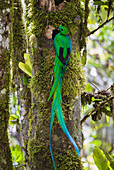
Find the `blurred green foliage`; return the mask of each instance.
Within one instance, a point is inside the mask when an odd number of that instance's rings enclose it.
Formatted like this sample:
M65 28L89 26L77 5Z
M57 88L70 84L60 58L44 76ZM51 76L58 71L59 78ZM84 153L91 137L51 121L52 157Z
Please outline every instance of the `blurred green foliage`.
M114 156L113 151L114 150L113 145L113 118L111 117L114 109L114 102L113 98L111 104L110 102L111 110L108 105L105 108L100 116L100 120L95 118L95 115L93 115L94 122L89 114L95 109L94 104L96 103L97 104L96 108L103 101L97 96L97 99L95 96L98 95L100 91L106 90L105 91L105 93L108 93L112 98L113 94L113 93L110 87L114 82L114 34L113 30L114 26L114 20L112 20L109 22L101 28L96 31L95 33L90 35L87 39L87 63L85 67L86 73L88 78L86 88L86 94L85 94L88 99L86 101L86 107L82 106L82 118L83 120L84 116L89 115L88 119L83 123L83 132L85 141L84 142L84 148L82 152L83 154L84 152L82 160L84 160L84 169L87 170L98 170L98 160L102 159L102 163L103 161L103 152L109 152L113 159ZM114 1L107 0L103 1L99 0L98 1L94 0L90 1L89 2L89 6L90 12L88 20L88 25L89 33L90 33L101 25L107 20L113 17L113 15ZM108 162L108 158L104 154L104 159L105 161L105 158L108 163L110 169L114 169L112 164ZM96 115L98 115L102 111L98 110ZM93 95L93 97L87 96L88 93ZM93 152L94 154L94 159L96 159L95 163L93 160ZM98 148L99 147L104 151L101 152ZM108 96L105 98L108 99ZM113 164L113 160L111 160L112 162ZM97 148L95 146L98 146ZM101 153L101 158L100 156Z
M12 155L13 165L14 165L14 169L19 169L17 168L21 167L21 170L24 170L24 166L25 166L24 162L25 160L24 156L24 152L21 151L21 147L19 145L15 145L15 146L10 147Z

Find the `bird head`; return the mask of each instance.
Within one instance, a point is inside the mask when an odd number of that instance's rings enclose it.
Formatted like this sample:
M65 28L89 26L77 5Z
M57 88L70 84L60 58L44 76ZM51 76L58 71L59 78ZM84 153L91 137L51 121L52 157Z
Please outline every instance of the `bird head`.
M58 28L60 32L60 34L64 35L68 35L69 31L67 27L61 25L60 24Z

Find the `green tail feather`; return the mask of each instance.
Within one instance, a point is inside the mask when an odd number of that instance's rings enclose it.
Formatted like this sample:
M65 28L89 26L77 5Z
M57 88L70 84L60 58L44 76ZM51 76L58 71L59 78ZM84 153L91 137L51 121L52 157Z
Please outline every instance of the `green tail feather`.
M52 159L54 165L54 169L57 170L57 169L54 158L52 151L51 140L51 132L55 115L55 111L57 114L58 120L61 127L63 131L72 143L73 144L78 155L79 155L79 150L75 142L71 136L67 128L63 117L62 108L62 98L61 94L62 86L62 79L66 70L67 62L68 64L69 58L66 62L66 65L64 65L64 59L70 55L71 49L71 41L69 36L68 35L68 28L65 27L61 25L59 27L59 32L56 30L53 31L52 37L54 40L54 45L56 53L55 58L54 75L54 83L51 90L48 100L50 99L53 94L54 94L53 99L52 107L51 112L50 129L49 137L50 145L50 151ZM70 48L70 52L69 50Z
M55 115L55 111L57 114L58 120L61 127L63 131L69 139L74 146L77 153L79 156L79 151L78 147L73 139L70 134L67 128L63 117L62 106L62 98L61 94L62 84L63 71L64 71L62 67L60 67L62 68L58 70L60 71L58 75L57 73L58 77L55 80L53 87L52 85L52 89L51 91L48 99L50 99L50 98L54 92L54 94L52 106L51 113L50 128L50 133L49 137L50 143L50 149L52 160L54 165L54 169L56 170L57 169L54 158L52 151L51 142L51 132L52 128Z
M63 70L61 66L59 65L57 69L55 66L56 73L55 71L54 83L51 89L50 96L49 94L48 101L50 99L57 87L59 87L59 89L58 88L58 93L61 93L62 82L60 81L62 81L62 76L60 75L63 75L62 69ZM62 102L62 98L60 94L57 95L60 97L60 98ZM61 82L61 85L59 86L60 82Z
M54 92L54 94L52 106L51 113L50 128L49 138L50 144L50 151L52 159L54 165L54 169L57 170L57 169L54 158L52 150L51 141L51 132L52 128L55 115L55 113L57 110L59 104L61 107L62 101L61 93L62 81L62 76L61 78L60 73L58 79L56 79L54 84L50 93L50 95L51 93L50 98Z

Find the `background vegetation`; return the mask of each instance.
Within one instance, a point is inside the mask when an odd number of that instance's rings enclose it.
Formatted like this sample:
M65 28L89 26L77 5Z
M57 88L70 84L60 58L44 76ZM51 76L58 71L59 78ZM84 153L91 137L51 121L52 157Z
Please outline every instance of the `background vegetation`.
M103 95L107 97L111 92L111 86L114 82L114 38L113 40L114 35L113 28L114 24L114 20L111 21L99 29L95 33L90 35L87 39L87 63L85 67L86 73L88 79L88 83L87 84L86 89L88 93ZM107 106L108 111L101 111L99 110L87 119L83 125L84 139L85 139L84 144L84 149L82 150L82 154L85 155L83 159L85 166L84 164L85 169L95 169L93 170L102 169L106 169L105 163L103 167L99 167L98 163L95 158L95 152L97 152L97 148L95 146L99 147L103 150L105 154L105 159L106 157L106 151L114 157L114 123L113 125L114 117L110 114L110 110ZM104 23L107 19L109 16L106 15L108 15L108 11L109 9L107 5L110 1L96 1L92 2L91 0L90 5L90 12L88 20L88 27L90 32L94 30ZM82 118L90 112L94 108L96 108L95 103L89 101L84 109L82 105ZM111 111L114 115L114 100L112 103L112 111ZM99 155L98 159L100 160L100 153L98 151ZM113 16L112 12L111 14L110 12L110 17ZM94 98L93 101L95 100ZM112 169L114 168L113 166Z

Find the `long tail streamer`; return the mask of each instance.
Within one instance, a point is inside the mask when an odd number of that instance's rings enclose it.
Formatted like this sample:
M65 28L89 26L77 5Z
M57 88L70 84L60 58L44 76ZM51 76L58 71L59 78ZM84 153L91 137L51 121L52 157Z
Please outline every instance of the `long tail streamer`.
M60 125L63 131L66 135L73 145L76 151L78 156L79 156L79 150L77 145L74 140L71 136L67 128L63 117L62 106L62 97L61 93L62 87L62 79L64 75L69 58L67 61L66 62L65 58L68 54L67 54L69 47L71 52L71 44L69 36L67 35L68 33L68 29L62 26L59 27L60 33L57 32L57 34L54 39L54 43L56 52L55 60L54 73L54 83L51 89L51 91L48 100L50 99L53 94L53 99L51 111L50 128L49 136L50 146L50 151L52 159L54 165L54 169L57 170L57 167L54 158L52 150L51 137L51 133L54 120L55 114L56 113L57 113L57 117ZM59 55L59 59L61 56L61 62L59 60L57 56ZM60 48L62 49L60 52ZM60 53L62 50L62 54ZM65 62L67 63L65 64L64 64ZM66 50L67 52L64 51ZM61 63L62 62L63 60L63 63Z
M53 100L51 112L50 127L49 139L50 143L50 151L52 159L54 165L54 169L56 170L57 169L54 158L52 150L51 141L51 132L52 128L55 115L55 111L57 114L58 120L61 127L64 132L74 146L76 151L79 157L79 151L78 147L73 139L70 134L67 128L63 117L62 108L62 99L61 95L62 81L62 73L61 75L62 70L62 68L59 74L57 79L56 79L54 84L52 88L52 91L54 91L54 95ZM51 91L50 94L52 94Z

